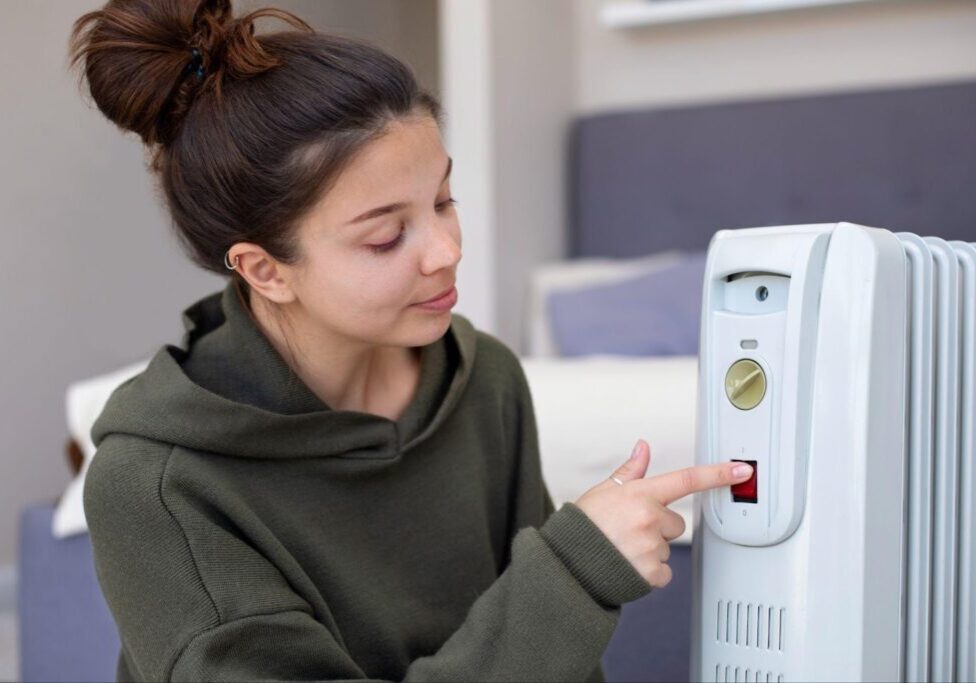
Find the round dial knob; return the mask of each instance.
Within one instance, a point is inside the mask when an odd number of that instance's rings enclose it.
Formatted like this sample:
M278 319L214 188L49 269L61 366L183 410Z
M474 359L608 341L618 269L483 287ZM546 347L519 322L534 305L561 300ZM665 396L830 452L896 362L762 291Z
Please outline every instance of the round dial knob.
M725 383L726 394L733 405L741 410L750 410L760 403L765 394L766 386L766 379L762 368L754 361L750 359L740 359L731 366L726 374Z

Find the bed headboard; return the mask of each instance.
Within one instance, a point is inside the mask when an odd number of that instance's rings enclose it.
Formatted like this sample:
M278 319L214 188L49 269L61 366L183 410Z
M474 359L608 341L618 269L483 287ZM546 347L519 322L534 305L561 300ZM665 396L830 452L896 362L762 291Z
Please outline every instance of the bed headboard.
M976 81L927 86L683 107L612 112L581 117L573 125L570 136L570 258L598 256L628 258L670 249L704 249L717 229L841 221L976 242Z

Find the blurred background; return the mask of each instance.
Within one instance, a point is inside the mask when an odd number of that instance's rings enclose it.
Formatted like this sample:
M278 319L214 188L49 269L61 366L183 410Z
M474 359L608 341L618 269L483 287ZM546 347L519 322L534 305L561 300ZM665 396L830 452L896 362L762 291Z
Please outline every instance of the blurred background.
M294 12L319 29L366 37L406 62L446 106L445 146L454 159L452 183L465 240L457 310L523 357L537 406L545 470L557 504L590 486L642 436L659 445L653 468L672 469L692 460L696 328L704 250L716 229L840 220L976 242L976 3L966 0L771 0L765 4L721 0L236 0L236 12L272 5ZM116 642L92 577L79 499L86 430L119 375L181 337L180 311L225 281L200 271L179 251L138 139L115 128L78 89L67 68L67 40L73 20L104 3L93 0L4 0L0 37L0 104L7 124L0 127L1 323L4 353L0 429L9 441L0 461L0 680L65 680L114 675ZM641 397L602 422L591 414L598 393ZM276 21L261 19L257 31L278 30ZM626 669L607 667L622 681Z

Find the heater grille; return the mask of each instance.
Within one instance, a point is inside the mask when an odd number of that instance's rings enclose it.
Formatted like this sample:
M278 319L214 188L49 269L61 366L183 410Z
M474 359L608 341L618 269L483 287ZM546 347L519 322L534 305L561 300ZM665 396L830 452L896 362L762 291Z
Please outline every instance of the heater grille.
M739 666L717 664L715 668L715 675L714 682L719 683L782 683L784 679L783 675L773 672Z
M908 405L906 426L907 464L907 522L905 552L906 588L904 650L904 679L914 681L964 681L976 678L976 631L973 524L976 513L973 497L976 480L972 462L976 459L973 428L976 416L973 393L976 346L976 249L968 243L896 232L904 247L908 265Z
M716 639L719 643L783 652L784 648L785 624L785 608L769 605L720 600L717 602Z

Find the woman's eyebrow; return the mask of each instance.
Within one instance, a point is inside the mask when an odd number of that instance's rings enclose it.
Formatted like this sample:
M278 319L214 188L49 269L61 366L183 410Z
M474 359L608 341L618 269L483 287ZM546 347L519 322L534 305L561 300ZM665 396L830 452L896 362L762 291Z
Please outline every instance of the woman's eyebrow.
M395 203L375 208L367 211L346 223L348 225L360 222L406 208L409 204L402 202ZM441 182L443 183L449 176L451 172L453 163L453 159L449 156L445 173Z

